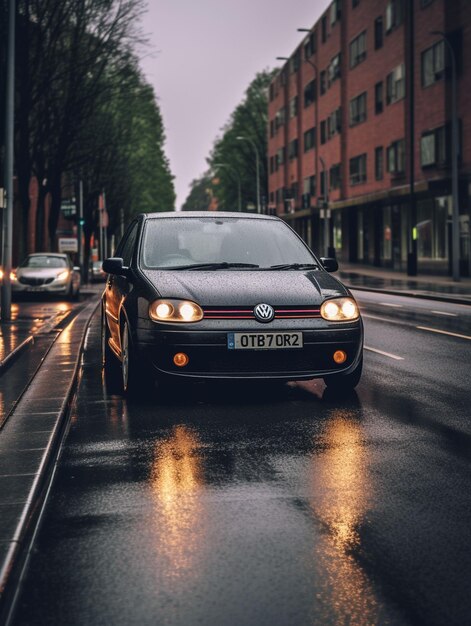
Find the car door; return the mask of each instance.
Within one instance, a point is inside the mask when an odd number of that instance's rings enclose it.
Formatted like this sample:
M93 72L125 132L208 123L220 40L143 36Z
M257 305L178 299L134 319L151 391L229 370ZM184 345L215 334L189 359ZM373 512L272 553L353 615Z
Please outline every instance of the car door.
M106 317L112 340L115 345L120 349L119 324L119 315L121 303L130 290L131 286L127 278L123 276L113 275L109 275L107 279L105 294L105 305ZM116 251L115 256L123 258L123 266L130 267L132 262L136 241L138 229L138 222L134 221L130 226L125 234Z

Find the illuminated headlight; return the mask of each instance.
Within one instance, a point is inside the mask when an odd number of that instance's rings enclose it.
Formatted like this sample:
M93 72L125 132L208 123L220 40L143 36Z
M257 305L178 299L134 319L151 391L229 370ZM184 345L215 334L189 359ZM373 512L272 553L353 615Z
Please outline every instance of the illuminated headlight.
M203 317L203 312L200 306L194 302L182 300L157 300L149 305L149 316L153 321L162 322L184 322L188 323L200 321Z
M349 321L357 319L359 316L359 308L353 298L345 297L347 298L338 298L326 301L322 305L320 311L323 318L329 321Z
M2 269L0 267L0 280L4 279L3 278L3 274L4 274Z
M15 281L17 280L17 276L15 271L11 271L13 272L10 272L10 281Z
M66 280L69 276L69 271L67 270L60 272L56 277L57 280Z

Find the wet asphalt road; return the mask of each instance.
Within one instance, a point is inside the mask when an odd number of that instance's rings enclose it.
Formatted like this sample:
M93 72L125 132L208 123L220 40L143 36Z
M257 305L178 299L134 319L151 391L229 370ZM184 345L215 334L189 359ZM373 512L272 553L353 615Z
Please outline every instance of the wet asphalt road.
M432 331L439 330L470 336L469 308L372 294L361 294L366 331L365 372L356 394L344 399L327 397L321 380L275 388L259 385L212 385L169 389L160 402L130 403L117 396L107 396L101 384L99 361L99 317L94 320L88 337L81 383L70 429L17 606L14 624L122 625L133 624L288 624L397 624L471 624L471 477L470 340Z

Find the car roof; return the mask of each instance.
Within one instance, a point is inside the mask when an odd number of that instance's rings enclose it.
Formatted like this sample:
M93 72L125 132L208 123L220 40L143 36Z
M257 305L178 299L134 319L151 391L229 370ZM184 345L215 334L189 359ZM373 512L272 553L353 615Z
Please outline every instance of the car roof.
M220 217L232 218L265 219L280 221L278 217L262 214L239 212L215 211L174 211L172 212L160 212L146 213L140 214L146 219L155 219L172 217L173 218L186 218L190 217L203 218L210 218L214 219Z
M64 253L46 252L36 252L34 253L30 253L27 255L28 257L35 256L43 256L54 257L67 258L68 255Z

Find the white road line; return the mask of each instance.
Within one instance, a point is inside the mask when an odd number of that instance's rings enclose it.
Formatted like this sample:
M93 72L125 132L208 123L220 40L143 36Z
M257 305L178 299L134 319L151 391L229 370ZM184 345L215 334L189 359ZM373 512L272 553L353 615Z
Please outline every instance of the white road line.
M403 326L410 326L410 325L403 321L394 320L373 315L361 312L362 318L365 318L377 320L381 321L386 322L389 324L397 324Z
M365 351L366 350L386 356L395 360L404 360L404 358L399 356L370 347L364 346Z
M417 329L423 330L427 331L446 335L464 339L471 340L471 336L464 335L447 331L435 329L427 327L420 326L416 326Z
M379 304L384 306L396 308L403 308L403 305L399 304L389 303L383 302L379 302Z
M448 312L440 311L437 310L433 310L430 312L439 315L450 316L457 317L457 314Z

